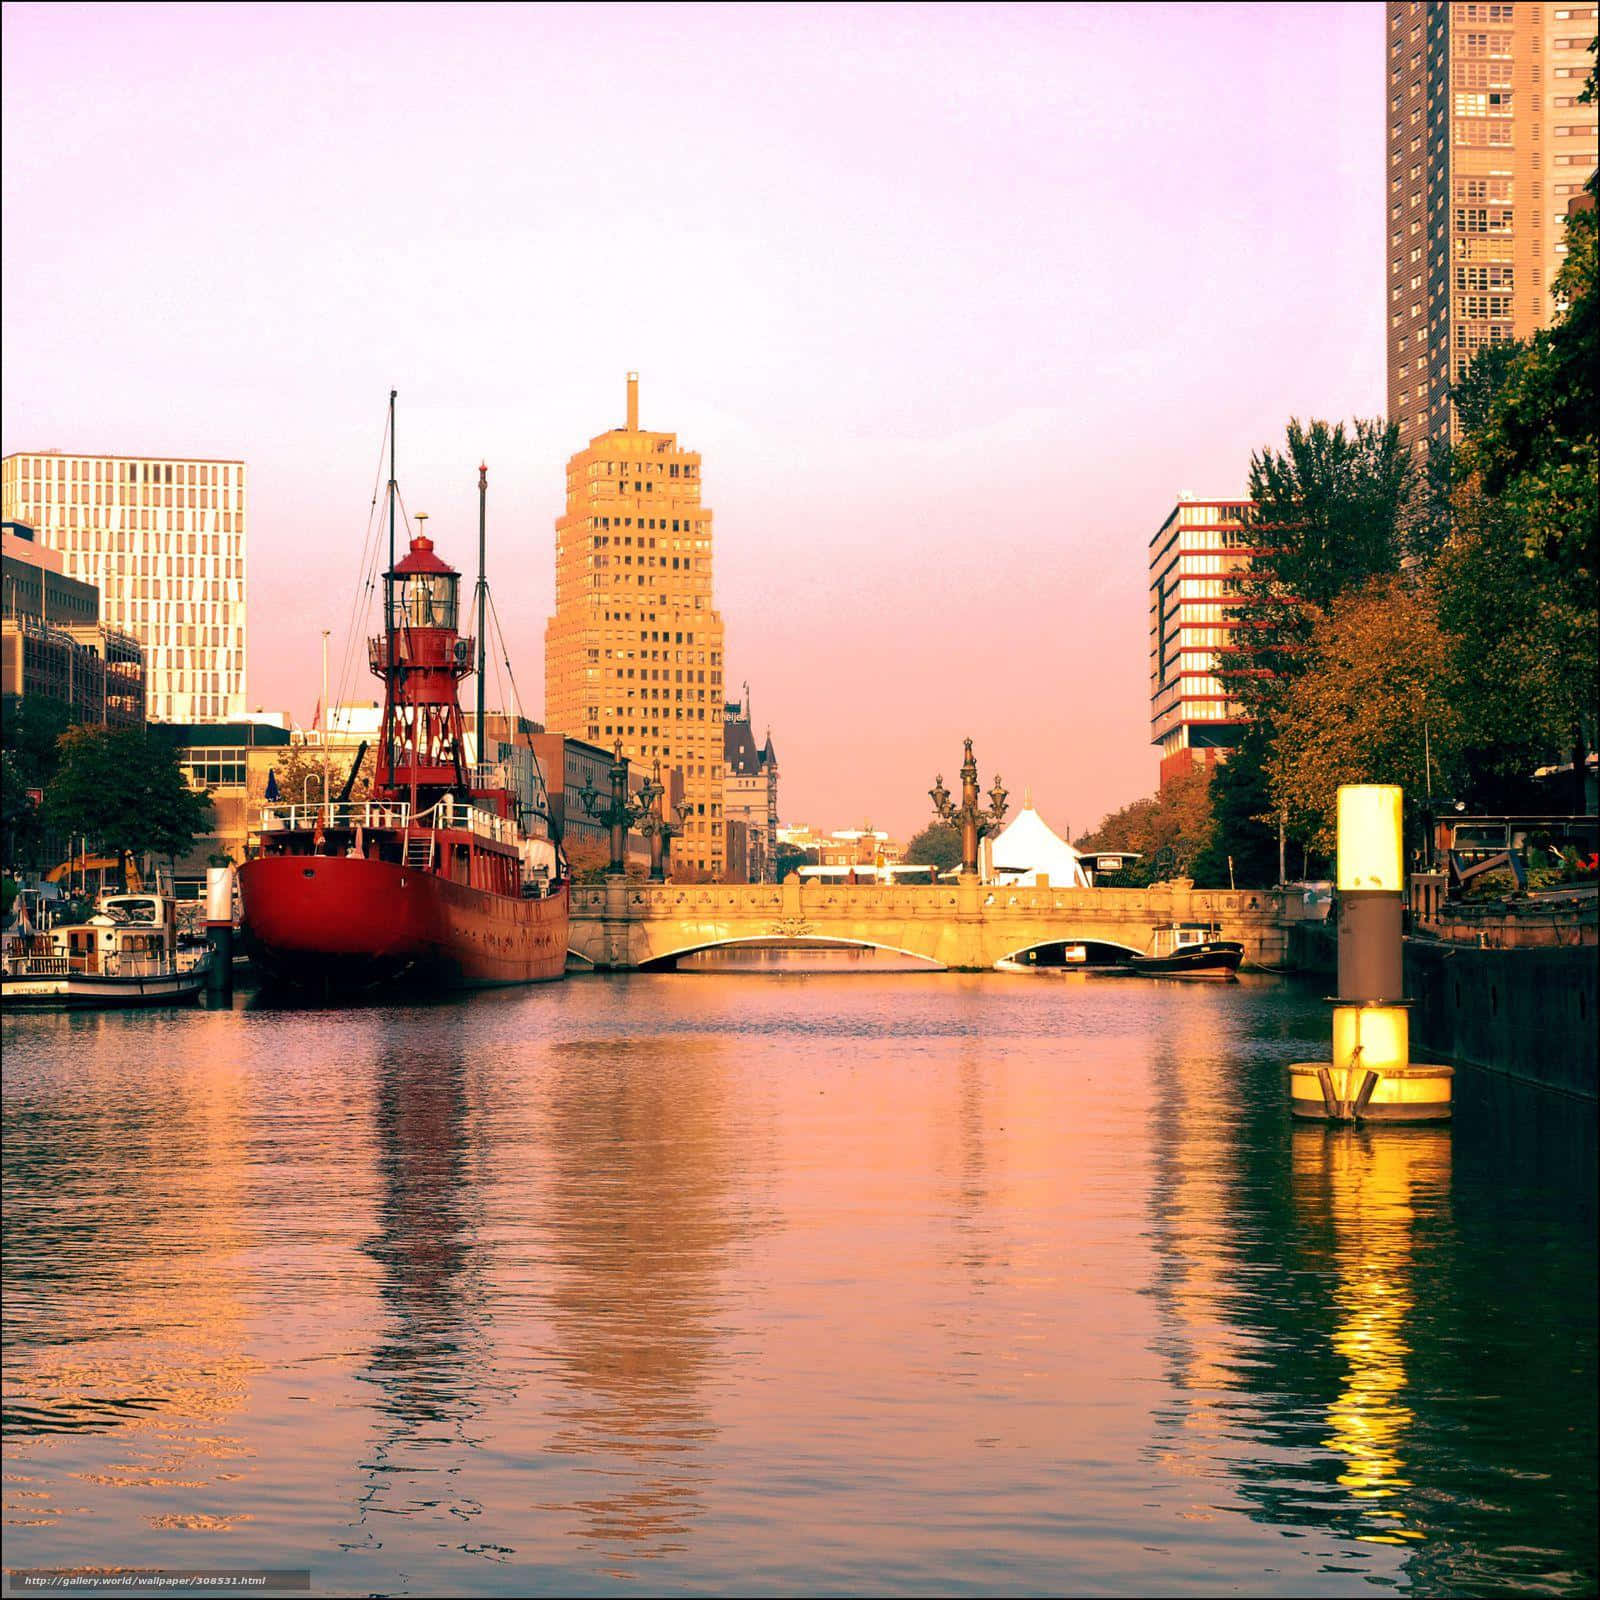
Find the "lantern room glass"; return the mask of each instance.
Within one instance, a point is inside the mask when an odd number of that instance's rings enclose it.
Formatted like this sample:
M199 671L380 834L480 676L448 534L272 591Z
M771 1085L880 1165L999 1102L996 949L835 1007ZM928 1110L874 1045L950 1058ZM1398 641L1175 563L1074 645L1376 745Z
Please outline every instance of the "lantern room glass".
M430 573L393 574L386 578L389 625L396 630L421 627L455 630L457 626L459 578L455 573Z

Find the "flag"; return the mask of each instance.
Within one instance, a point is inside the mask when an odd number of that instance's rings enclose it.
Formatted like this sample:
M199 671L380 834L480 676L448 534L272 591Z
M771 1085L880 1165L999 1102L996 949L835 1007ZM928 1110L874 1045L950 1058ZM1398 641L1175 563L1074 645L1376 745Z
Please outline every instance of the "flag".
M321 703L319 698L317 702L311 727L311 731L315 731L319 728L321 713Z
M269 803L278 802L280 794L274 767L269 772L264 795L265 801Z

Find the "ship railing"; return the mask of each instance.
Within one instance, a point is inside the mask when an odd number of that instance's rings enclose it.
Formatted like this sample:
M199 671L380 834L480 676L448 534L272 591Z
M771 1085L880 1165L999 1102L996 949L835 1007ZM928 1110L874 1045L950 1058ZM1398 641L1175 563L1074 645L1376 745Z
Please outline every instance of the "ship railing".
M495 841L515 845L520 838L516 821L447 794L430 808L413 814L408 803L375 801L349 802L322 802L309 804L269 803L261 807L260 831L312 831L320 824L325 831L362 829L396 829L406 831L440 828L465 830Z
M68 956L45 956L21 954L5 956L4 971L7 976L23 978L67 976L69 972Z
M501 843L516 844L519 837L518 828L514 821L469 803L459 801L454 796L446 795L429 812L418 815L417 824L443 828L462 829Z
M367 800L359 802L322 802L310 804L269 803L261 806L261 831L311 831L320 823L324 829L352 830L357 827L368 829L403 829L412 824L409 803Z
M100 969L104 976L123 978L141 978L164 977L190 972L206 958L207 951L179 951L175 956L118 954L108 955Z

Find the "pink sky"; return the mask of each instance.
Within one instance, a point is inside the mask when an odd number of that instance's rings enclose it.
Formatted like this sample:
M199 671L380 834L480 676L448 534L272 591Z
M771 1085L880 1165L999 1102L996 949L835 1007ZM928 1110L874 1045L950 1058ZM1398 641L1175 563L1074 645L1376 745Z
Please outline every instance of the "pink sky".
M970 733L986 787L996 768L1062 832L1155 788L1157 757L1148 742L1146 543L1181 492L1241 493L1251 448L1279 440L1287 417L1382 411L1383 10L1379 5L778 7L83 7L11 3L4 10L4 447L245 457L251 470L248 699L309 720L320 686L320 630L333 628L335 659L350 611L388 388L399 388L401 489L455 565L475 565L477 460L490 462L491 577L530 714L542 709L542 644L567 456L623 417L625 371L641 370L641 421L703 451L731 686L746 681L781 756L784 821L917 829L935 771L951 779Z

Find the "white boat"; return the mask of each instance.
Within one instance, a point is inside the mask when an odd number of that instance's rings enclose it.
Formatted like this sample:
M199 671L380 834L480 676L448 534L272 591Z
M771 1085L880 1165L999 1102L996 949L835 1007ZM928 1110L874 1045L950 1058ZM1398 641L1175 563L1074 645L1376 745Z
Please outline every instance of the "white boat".
M193 1001L206 981L210 952L177 948L175 903L168 894L134 892L101 895L89 920L75 924L54 923L39 902L23 904L17 927L0 941L0 1005L7 1011L27 1009L47 1010L170 1004Z

